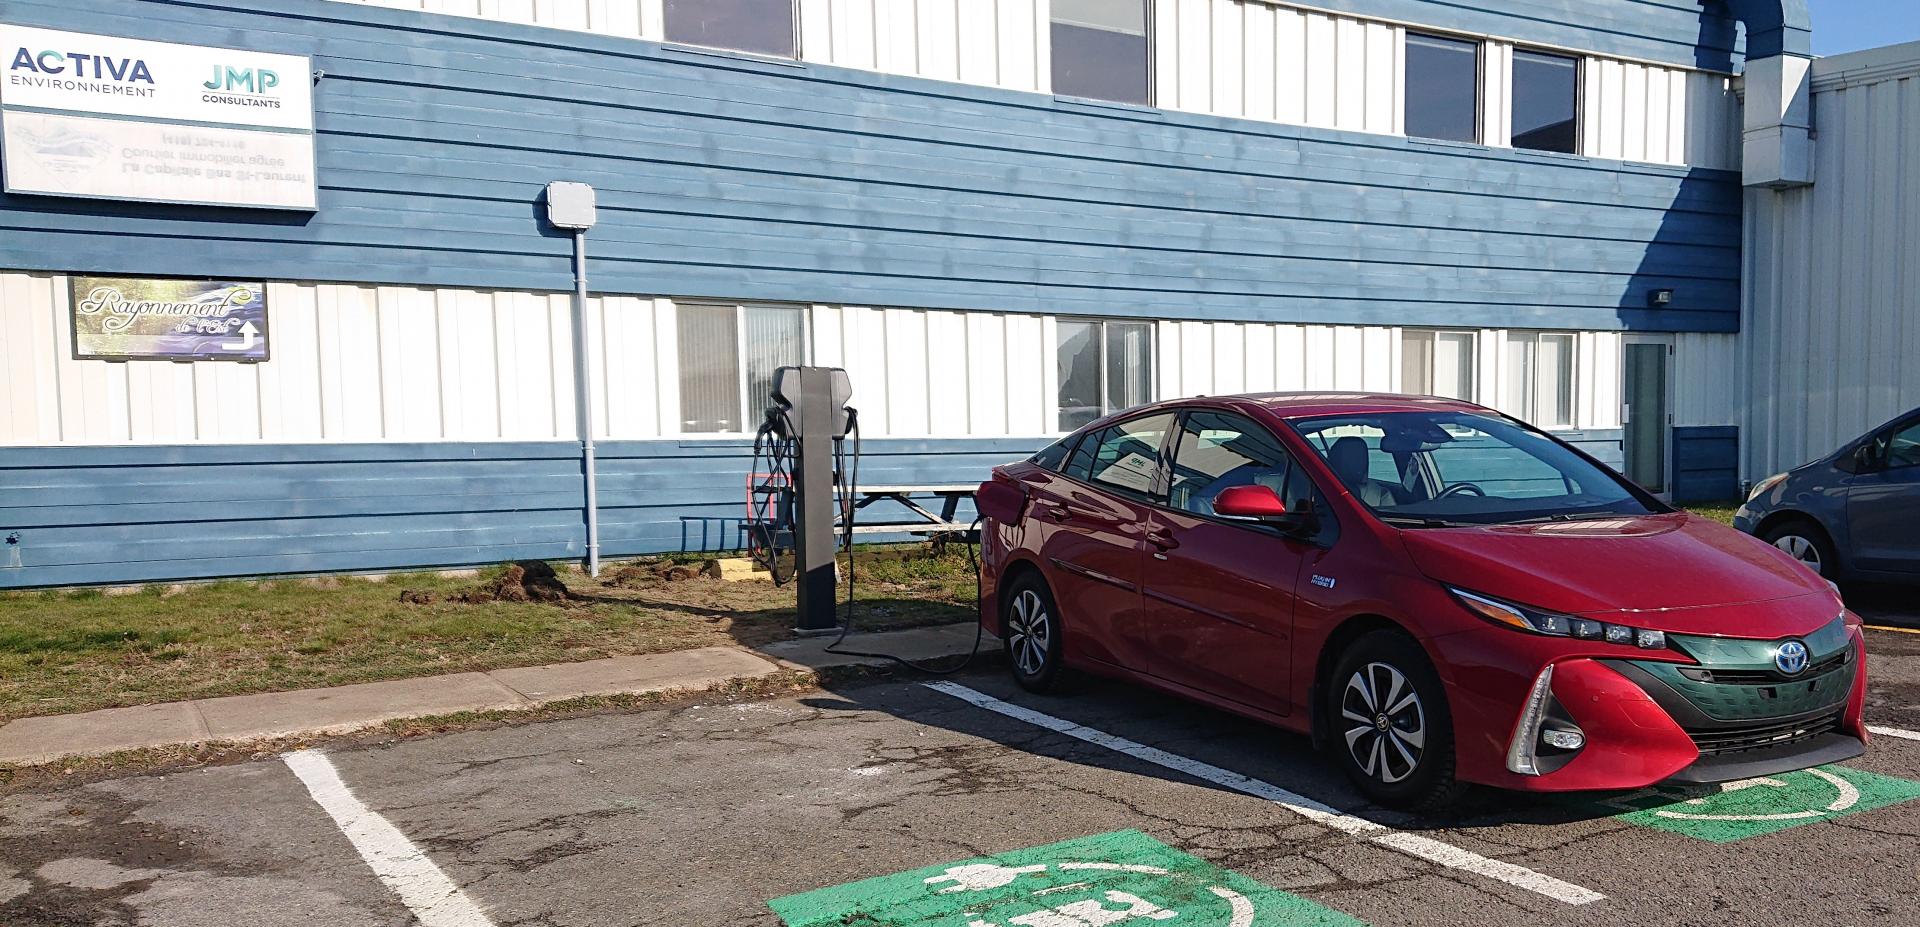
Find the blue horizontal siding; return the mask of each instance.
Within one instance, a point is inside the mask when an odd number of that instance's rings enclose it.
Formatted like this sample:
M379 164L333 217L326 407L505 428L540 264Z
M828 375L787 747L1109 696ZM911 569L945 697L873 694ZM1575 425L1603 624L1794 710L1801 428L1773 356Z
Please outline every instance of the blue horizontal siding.
M0 535L18 539L0 547L0 589L299 573L467 566L524 558L559 559L585 555L578 445L566 442L539 443L52 447L0 449ZM599 491L603 553L611 557L737 547L753 447L740 440L611 441L600 446ZM993 466L1028 456L1047 439L874 440L866 442L858 476L864 486L982 481ZM1559 435L1614 467L1622 464L1621 431L1582 431ZM861 512L871 524L903 520L907 513L878 504Z
M538 225L537 199L548 180L583 180L600 188L602 224L593 231L593 284L602 292L1168 318L1333 323L1722 331L1738 329L1741 206L1738 174L1547 155L1121 107L799 63L766 62L578 33L316 0L286 0L268 11L228 0L14 0L10 22L312 55L326 76L316 87L322 191L316 216L0 196L0 266L95 273L173 273L435 286L565 290L572 284L568 240ZM1691 0L1481 0L1352 0L1353 11L1451 25L1607 52L1613 40L1694 49L1713 18ZM1648 310L1648 291L1674 289L1672 308Z
M463 566L523 558L578 558L585 553L579 447L566 441L541 443L53 447L0 449L0 535L17 539L0 547L0 589L317 572ZM602 443L599 476L603 554L613 556L737 546L752 448L748 441L661 441ZM968 482L983 479L992 466L1026 456L1044 439L867 441L859 479L869 485ZM892 521L905 514L876 504L862 517Z
M1738 428L1734 426L1675 427L1672 432L1673 462L1672 497L1679 503L1731 501L1739 498L1739 477Z

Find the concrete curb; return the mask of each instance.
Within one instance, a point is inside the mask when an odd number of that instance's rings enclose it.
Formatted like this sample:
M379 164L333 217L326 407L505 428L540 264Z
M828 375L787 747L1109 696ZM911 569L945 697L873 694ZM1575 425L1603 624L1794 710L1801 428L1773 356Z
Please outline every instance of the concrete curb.
M134 750L352 733L392 721L476 711L526 710L585 697L652 694L709 688L791 672L807 672L856 666L887 666L891 660L826 653L831 638L779 642L756 650L726 646L553 665L463 673L325 688L225 697L19 719L0 727L0 765L26 767ZM848 640L847 649L895 654L915 661L950 660L971 652L976 626L970 623L855 636ZM998 640L983 639L981 651L998 650Z

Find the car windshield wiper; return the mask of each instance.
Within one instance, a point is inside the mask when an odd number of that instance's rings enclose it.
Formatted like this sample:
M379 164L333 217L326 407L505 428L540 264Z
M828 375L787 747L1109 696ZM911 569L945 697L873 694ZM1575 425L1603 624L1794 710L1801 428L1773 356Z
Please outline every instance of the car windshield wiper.
M1621 513L1605 512L1589 512L1587 513L1555 513L1549 515L1504 522L1500 524L1517 525L1598 520L1608 520L1623 517Z
M1468 527L1474 527L1473 523L1458 522L1426 516L1388 515L1376 513L1382 522L1393 526L1429 529Z

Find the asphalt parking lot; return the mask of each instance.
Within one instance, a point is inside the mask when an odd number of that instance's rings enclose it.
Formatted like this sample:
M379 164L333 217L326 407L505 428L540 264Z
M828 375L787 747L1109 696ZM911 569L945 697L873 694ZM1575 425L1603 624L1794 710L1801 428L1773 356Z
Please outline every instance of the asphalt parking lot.
M1114 924L1617 924L1788 923L1912 924L1920 876L1920 741L1882 735L1860 761L1706 793L1544 799L1479 792L1456 817L1422 820L1367 807L1299 738L1116 684L1087 680L1063 697L1023 695L996 671L937 684L905 679L756 703L671 707L271 758L171 775L140 776L0 798L0 925L493 925L951 925L955 927L1081 927ZM1920 732L1920 635L1873 632L1874 724Z

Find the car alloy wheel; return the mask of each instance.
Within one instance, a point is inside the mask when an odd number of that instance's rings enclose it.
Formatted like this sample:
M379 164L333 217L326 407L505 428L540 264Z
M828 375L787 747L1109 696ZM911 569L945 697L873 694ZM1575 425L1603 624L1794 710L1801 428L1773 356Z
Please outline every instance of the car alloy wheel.
M1400 670L1386 663L1370 662L1356 670L1347 681L1340 708L1346 749L1362 773L1385 784L1401 783L1417 771L1425 751L1427 729L1426 714L1415 687Z
M1785 534L1775 539L1772 545L1803 563L1815 572L1824 574L1822 557L1818 545L1808 538L1797 534Z
M1026 588L1019 591L1012 601L1009 615L1007 647L1017 670L1024 677L1032 678L1041 676L1047 670L1053 635L1053 621L1046 604L1034 588Z

